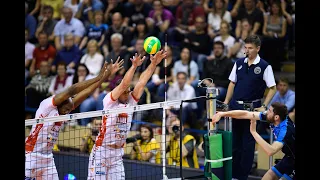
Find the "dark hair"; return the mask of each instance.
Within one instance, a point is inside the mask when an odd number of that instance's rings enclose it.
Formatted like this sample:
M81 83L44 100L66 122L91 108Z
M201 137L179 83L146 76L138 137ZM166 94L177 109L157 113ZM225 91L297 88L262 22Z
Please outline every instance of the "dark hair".
M186 79L188 77L187 73L186 73L182 71L178 72L176 76L181 75L179 74L183 74L185 77Z
M67 70L67 66L65 62L63 61L59 61L56 66L56 67L61 66L59 65L65 66L66 71Z
M270 15L273 15L273 13L271 9L272 9L273 4L277 5L279 9L279 14L278 14L281 18L283 15L283 13L282 13L280 1L275 1L271 3L270 8Z
M187 77L191 76L190 72L191 70L190 66L192 59L191 49L185 46L181 48L181 52L183 49L188 49L189 51L189 55L188 68L188 72Z
M278 102L275 102L270 105L273 107L273 111L275 115L279 115L280 116L280 120L282 121L287 118L285 117L288 115L288 111L286 105Z
M72 83L73 81L73 84L78 83L78 77L79 79L77 71L80 66L83 66L85 69L88 76L89 72L89 71L86 65L82 63L78 64L79 65L75 68L76 72L74 74L73 79Z
M285 83L288 84L289 84L289 82L288 78L282 77L280 77L278 81L279 84L280 81Z
M141 124L139 129L141 133L141 128L143 127L148 129L150 133L150 139L154 138L153 131L151 126L146 124L142 124L142 126Z
M46 35L48 37L49 36L48 33L44 32L46 31L41 31L40 33L39 31L38 37L41 35Z
M224 50L225 46L223 42L221 41L215 41L213 45L214 48L214 45L221 45Z
M256 47L261 46L261 41L259 37L260 36L255 35L251 35L247 37L244 42L246 43L244 44L254 44Z
M51 12L52 14L54 10L52 6L48 5L44 5L43 8L43 10L50 10Z

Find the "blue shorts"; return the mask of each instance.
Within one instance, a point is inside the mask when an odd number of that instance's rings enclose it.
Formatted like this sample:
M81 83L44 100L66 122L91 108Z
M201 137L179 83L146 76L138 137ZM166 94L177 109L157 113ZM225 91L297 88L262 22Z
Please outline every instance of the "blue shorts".
M283 177L287 179L288 180L295 180L295 161L293 157L284 156L283 159L270 169L280 178Z

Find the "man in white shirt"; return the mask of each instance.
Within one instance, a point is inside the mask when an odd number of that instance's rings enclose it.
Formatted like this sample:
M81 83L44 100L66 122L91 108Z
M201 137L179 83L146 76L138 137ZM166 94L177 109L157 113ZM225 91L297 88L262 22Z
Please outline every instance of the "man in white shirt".
M103 122L100 131L90 154L88 169L88 180L96 180L117 179L124 180L125 176L122 157L124 155L124 151L123 147L127 138L127 134L131 127L132 117L133 113L120 113L116 114L106 115L102 118ZM110 92L106 95L103 101L104 110L116 108L120 108L137 105L140 98L148 81L153 74L157 66L167 54L161 50L154 55L155 56L150 55L150 60L151 62L147 69L141 74L139 80L131 92L129 87L136 70L145 60L145 55L141 60L141 55L136 55L129 59L132 61L132 65L125 75L123 79L117 82L117 86Z
M187 82L187 74L184 72L178 72L176 77L177 79L177 81L175 83L170 86L169 85L167 96L169 101L172 100L178 100L195 98L196 97L194 88L186 82ZM197 109L197 103L195 102L191 102L193 103L183 103L182 106L182 117L179 118L183 121L181 122L185 123L188 119L188 114L193 111ZM174 109L169 110L175 114L179 114L180 105L179 107L179 105L173 108L176 108Z
M56 169L52 152L53 147L57 142L60 130L63 122L45 122L45 123L33 125L30 135L26 138L25 145L25 179L59 180L58 174ZM108 66L108 63L105 64L97 77L89 80L74 84L69 88L62 92L46 99L41 102L36 114L35 118L43 118L62 115L68 114L84 100L103 82L108 78L110 74L115 74L118 70L122 68L123 60Z

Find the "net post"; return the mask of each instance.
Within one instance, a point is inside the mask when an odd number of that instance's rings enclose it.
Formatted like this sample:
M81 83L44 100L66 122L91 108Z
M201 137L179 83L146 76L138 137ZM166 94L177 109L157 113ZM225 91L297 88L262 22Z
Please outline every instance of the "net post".
M273 156L269 156L269 169L271 169L273 165ZM273 134L271 130L270 132L270 144L274 143L273 142Z
M163 106L162 128L161 135L161 139L162 143L161 143L162 159L162 166L163 180L167 180L168 179L166 175L166 150L165 152L166 146L166 139L165 135L166 131L165 129L166 121L166 110Z
M217 89L214 87L207 87L206 90L206 96L207 98L206 103L207 111L208 127L207 125L208 130L208 134L210 137L210 134L214 134L217 129L216 124L211 124L213 116L216 112L216 103Z

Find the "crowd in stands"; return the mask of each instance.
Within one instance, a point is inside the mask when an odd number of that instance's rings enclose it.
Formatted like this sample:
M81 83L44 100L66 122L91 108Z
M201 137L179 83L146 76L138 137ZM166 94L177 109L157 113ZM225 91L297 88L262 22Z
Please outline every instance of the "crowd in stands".
M244 50L244 41L249 34L256 34L262 39L262 46L259 55L271 64L274 71L280 71L282 62L288 60L288 51L294 47L294 21L295 13L294 0L123 0L25 0L25 103L27 108L37 108L42 100L60 92L74 84L97 76L105 61L114 61L119 57L125 61L123 69L112 76L76 109L72 113L102 110L102 100L106 94L114 88L117 81L122 78L131 65L130 58L136 53L146 56L146 60L136 71L133 82L137 81L140 75L149 64L150 55L145 52L143 48L144 39L149 36L155 36L159 38L164 49L164 42L168 42L166 63L160 63L146 87L139 104L143 104L163 101L167 91L167 100L184 99L205 95L205 89L198 87L198 80L210 78L214 81L210 85L219 89L219 95L217 99L224 101L229 82L228 78L234 63L237 59L245 57ZM196 103L184 104L183 109L184 116L180 118L178 108L174 107L167 111L168 116L178 116L189 128L202 129L206 122L205 101L200 101ZM152 162L157 162L158 152L154 150L160 147L156 144L149 148L145 144L156 143L151 129L147 125L135 129L144 134L145 139L135 142L130 158ZM271 103L275 101L285 103L290 111L294 113L294 91L290 90L288 80L281 78L278 82L277 87L278 91ZM194 167L200 167L195 162L195 138L184 133L183 137L188 138L184 142L185 148L182 154L186 157L182 160L183 166ZM98 119L80 119L77 125L84 126L90 124L99 125ZM177 146L177 139L173 135L167 151L173 154L172 147ZM35 110L26 112L26 119L34 117ZM90 146L94 140L87 137L84 141ZM168 120L167 124L180 123L178 118L174 121ZM83 146L82 151L90 152L90 148ZM176 156L171 156L170 162L174 164ZM135 116L135 118L143 118L149 115ZM152 122L146 118L140 120ZM165 75L167 80L165 84Z

